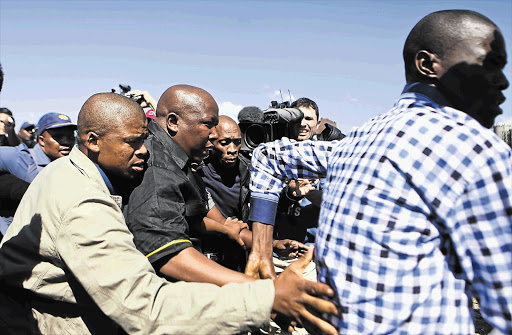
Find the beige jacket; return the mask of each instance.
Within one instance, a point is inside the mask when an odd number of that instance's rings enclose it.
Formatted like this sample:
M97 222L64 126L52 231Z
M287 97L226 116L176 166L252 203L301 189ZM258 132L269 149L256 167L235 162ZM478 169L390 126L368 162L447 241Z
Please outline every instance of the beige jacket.
M120 209L113 200L96 166L75 147L68 157L58 159L40 173L29 187L3 240L0 250L0 287L4 289L0 296L0 333L27 333L27 326L30 333L55 334L85 334L92 333L107 334L115 332L115 322L130 334L224 334L241 332L264 325L269 319L274 296L272 281L264 280L249 284L231 284L221 287L208 284L170 283L156 275L148 260L136 250Z

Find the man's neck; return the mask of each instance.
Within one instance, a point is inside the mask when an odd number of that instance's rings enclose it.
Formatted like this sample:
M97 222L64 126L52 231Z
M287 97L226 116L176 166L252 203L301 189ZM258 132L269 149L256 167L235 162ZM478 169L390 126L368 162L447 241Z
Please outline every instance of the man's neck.
M404 87L404 92L409 92L418 93L423 95L429 98L435 102L440 105L445 106L453 107L459 109L451 104L449 100L443 93L436 85L427 83L419 82L406 83L408 84Z

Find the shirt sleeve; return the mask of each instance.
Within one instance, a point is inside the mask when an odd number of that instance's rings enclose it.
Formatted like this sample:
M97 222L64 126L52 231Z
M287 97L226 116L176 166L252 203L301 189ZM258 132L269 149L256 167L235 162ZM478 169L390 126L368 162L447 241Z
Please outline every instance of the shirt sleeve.
M454 208L455 224L450 231L450 236L460 261L460 265L472 287L473 292L480 302L481 311L485 319L494 327L507 334L512 333L512 205L512 194L511 190L512 180L511 170L512 166L512 152L508 150L508 154L496 155L487 158L486 164L475 171L475 175Z
M209 284L189 283L170 283L156 275L147 259L134 247L132 235L126 227L121 212L112 200L105 198L90 198L85 201L81 201L65 212L56 240L56 252L72 274L99 308L129 334L206 334L247 332L268 322L274 297L274 288L271 280L243 284L231 284L221 287Z
M307 178L316 179L326 177L329 156L338 142L310 141L297 142L284 137L282 140L262 144L253 152L250 191L251 189L251 200L249 220L272 225L274 224L280 192L289 180L299 178Z
M4 202L12 201L17 205L23 196L29 186L28 182L22 180L11 174L0 174L0 185L3 187L0 187L0 199L2 203L0 206L1 209L3 209Z
M142 183L134 189L124 210L127 225L134 236L134 241L137 248L153 263L163 258L192 246L189 234L189 226L185 218L187 207L198 207L202 204L185 204L181 192L177 175L170 181L169 171L151 166L145 173Z
M32 182L38 172L36 164L27 146L23 143L15 147L0 147L0 172L7 172L27 182Z

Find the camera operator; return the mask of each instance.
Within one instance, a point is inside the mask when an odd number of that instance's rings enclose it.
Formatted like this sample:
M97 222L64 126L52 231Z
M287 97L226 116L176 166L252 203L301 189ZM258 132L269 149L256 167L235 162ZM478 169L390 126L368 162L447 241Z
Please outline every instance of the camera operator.
M288 186L283 189L278 203L277 210L274 234L274 239L290 239L309 244L314 243L314 239L318 222L319 210L319 206L321 202L321 191L316 189L319 180L300 179L289 181ZM312 140L316 139L316 131L319 121L319 110L317 105L313 100L303 97L293 102L290 107L299 109L303 114L298 131L294 139L298 141ZM295 260L274 254L273 260L274 264L274 269L278 275ZM315 264L311 261L303 275L310 280L316 280Z
M301 124L298 136L297 136L296 140L300 141L312 139L316 134L316 129L319 123L319 110L317 104L313 100L303 97L293 102L291 105L292 108L298 108L303 112L304 116L301 121Z
M261 226L257 218L259 214L251 212L249 221L256 221L254 229L258 232L253 236L258 236L258 241L253 241L258 245L265 245L265 249L271 252L269 248L272 242L269 238L278 239L289 239L298 241L305 244L314 244L322 196L320 180L296 179L287 181L287 185L282 191L276 207L275 228L267 232L266 237L262 239L263 234L258 233L260 229L269 230L268 226ZM319 124L319 111L318 106L313 100L303 97L291 103L290 108L299 109L302 115L298 121L294 121L289 125L288 138L298 141L313 140L336 140L346 137L340 130L331 125L326 126L321 133L317 135L317 128ZM274 254L272 266L265 267L274 273L264 274L272 278L283 271L294 260ZM315 265L312 261L305 271L304 276L310 280L316 280ZM251 253L246 269L246 274L256 277L256 263L251 261ZM278 138L269 138L273 141Z

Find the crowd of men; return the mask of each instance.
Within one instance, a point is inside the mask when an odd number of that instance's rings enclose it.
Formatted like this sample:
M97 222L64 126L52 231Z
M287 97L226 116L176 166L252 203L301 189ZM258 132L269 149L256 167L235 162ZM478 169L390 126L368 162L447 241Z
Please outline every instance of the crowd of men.
M509 84L502 71L506 63L505 41L498 27L486 17L473 11L452 10L432 13L421 20L410 32L403 50L407 85L393 108L345 135L330 126L319 132L319 106L309 98L300 98L291 104L302 116L295 136L261 144L252 152L241 154L244 135L236 121L219 113L215 98L203 89L188 85L171 85L156 102L146 91L133 93L142 97L142 104L116 93L96 93L84 102L75 124L66 114L46 113L36 124L25 121L16 135L14 114L6 108L0 109L0 330L1 334L118 334L234 334L267 331L270 318L278 320L283 332L306 327L309 332L356 334L474 334L472 298L479 300L483 317L500 333L512 334L512 150L490 130ZM253 106L240 111L239 121L262 122L265 112ZM141 108L147 106L157 110L148 117ZM4 75L0 66L0 90Z

